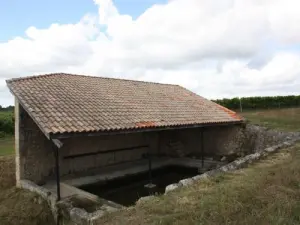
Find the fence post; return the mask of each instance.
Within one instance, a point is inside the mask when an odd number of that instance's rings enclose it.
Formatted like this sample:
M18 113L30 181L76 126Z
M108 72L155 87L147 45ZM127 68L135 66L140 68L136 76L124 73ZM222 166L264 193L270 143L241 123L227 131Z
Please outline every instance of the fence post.
M242 112L243 111L242 106L241 98L239 96L240 108L240 112Z

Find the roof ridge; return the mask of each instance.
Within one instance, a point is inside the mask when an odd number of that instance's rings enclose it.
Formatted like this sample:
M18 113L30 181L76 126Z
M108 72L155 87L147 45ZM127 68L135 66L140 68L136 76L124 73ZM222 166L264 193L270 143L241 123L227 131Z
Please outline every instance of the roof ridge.
M45 74L35 75L20 77L8 79L7 78L6 83L10 83L15 81L24 80L29 80L42 77L57 75L61 74L59 73L48 73L50 74Z
M134 82L145 83L155 84L162 85L178 86L182 87L180 85L165 83L161 83L149 81L135 80L131 79L127 79L110 77L99 76L91 75L78 74L68 73L50 73L48 74L44 74L28 76L16 78L13 78L6 80L6 83L10 83L16 81L22 81L26 80L37 79L43 77L60 76L58 75L67 76L74 76L87 77L91 78L104 79L117 80Z

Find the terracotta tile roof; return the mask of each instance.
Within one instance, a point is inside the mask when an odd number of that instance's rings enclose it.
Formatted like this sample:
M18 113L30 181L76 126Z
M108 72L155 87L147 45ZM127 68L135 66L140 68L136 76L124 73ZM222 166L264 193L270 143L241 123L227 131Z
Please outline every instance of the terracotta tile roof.
M238 117L236 113L195 94L180 86L174 85L118 79L66 74L50 74L7 80L7 84L9 88L29 114L46 134L77 132L90 132L105 131L125 129L143 129L141 128L205 124L210 123L220 123L241 122L242 118Z

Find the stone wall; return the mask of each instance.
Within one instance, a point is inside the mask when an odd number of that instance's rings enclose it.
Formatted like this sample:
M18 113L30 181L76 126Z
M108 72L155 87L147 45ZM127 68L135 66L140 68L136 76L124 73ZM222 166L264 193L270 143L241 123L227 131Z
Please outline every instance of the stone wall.
M53 176L54 172L54 157L52 148L52 144L41 131L36 124L27 113L20 104L16 100L15 109L15 123L16 131L15 140L16 162L16 173L17 185L19 185L19 181L23 179L28 179L37 183L40 184L44 183L45 179L50 176Z
M259 152L262 149L290 140L295 138L300 137L300 132L285 132L269 129L261 126L248 124L242 131L241 135L239 138L242 143L241 149L242 148L244 152L249 153Z
M247 124L242 125L216 126L211 127L188 129L169 131L164 131L160 132L160 152L169 155L176 156L195 155L200 157L202 153L206 156L216 156L239 155L244 155L256 152L266 148L277 144L300 136L300 132L282 132L255 125ZM202 151L201 136L201 132L203 132L203 151Z
M60 150L60 161L62 166L61 171L61 175L107 166L117 164L124 162L139 160L147 153L156 153L157 149L157 135L154 133L135 133L133 134L127 134L109 135L85 137L73 138L63 140L63 146Z
M161 148L160 152L170 155L175 156L198 155L199 157L202 153L205 155L223 155L232 154L236 152L241 151L241 134L244 128L240 125L231 125L229 126L218 126L201 128L185 129L169 131L164 131L160 132L160 138L161 142L160 147ZM201 140L201 134L202 133L203 137ZM201 149L203 145L203 150ZM201 143L203 140L203 144Z

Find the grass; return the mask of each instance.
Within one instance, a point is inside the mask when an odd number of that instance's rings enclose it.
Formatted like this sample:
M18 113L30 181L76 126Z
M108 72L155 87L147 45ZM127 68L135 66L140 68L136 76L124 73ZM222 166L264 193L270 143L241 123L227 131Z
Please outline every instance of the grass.
M0 138L0 156L10 155L14 154L14 138L11 136L6 136L8 137Z
M240 114L247 119L252 123L257 124L259 124L273 129L277 129L285 131L299 131L300 133L300 108L291 108L287 109L277 109L267 110L251 111L247 111Z

